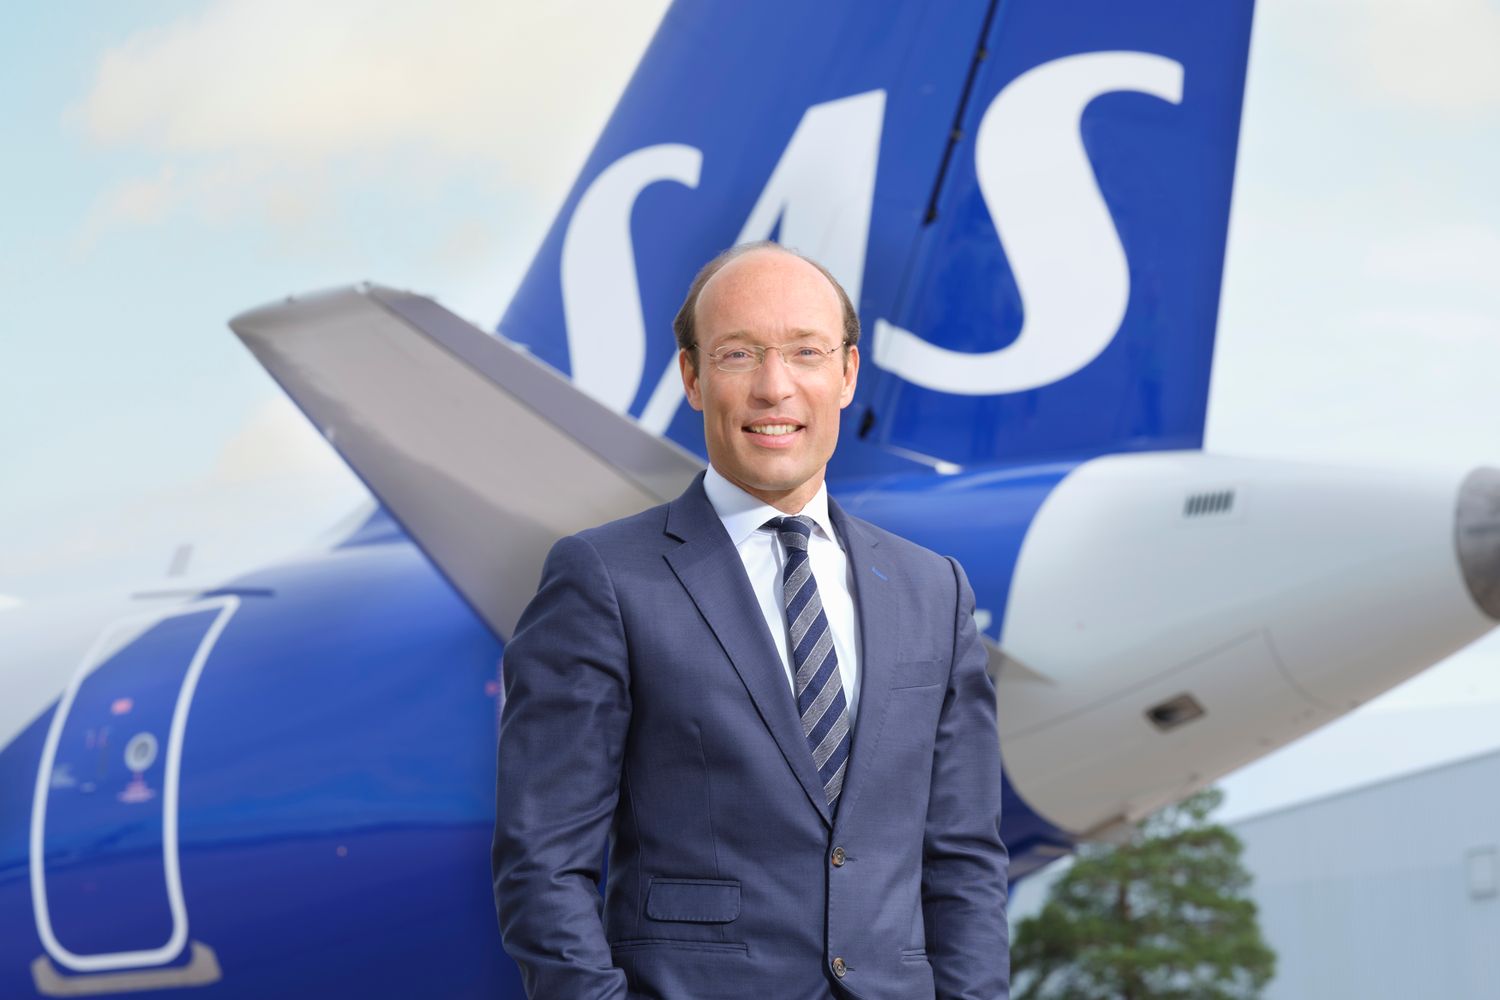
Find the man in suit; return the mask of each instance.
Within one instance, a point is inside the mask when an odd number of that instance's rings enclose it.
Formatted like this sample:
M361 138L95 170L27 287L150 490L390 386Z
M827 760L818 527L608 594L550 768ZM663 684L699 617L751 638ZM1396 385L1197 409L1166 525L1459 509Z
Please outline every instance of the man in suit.
M672 503L558 541L505 654L493 869L500 930L534 1000L831 1000L1001 1000L1008 996L1007 854L1000 838L1001 775L994 701L965 574L957 564L849 515L828 498L823 475L859 373L858 316L838 283L821 266L771 243L730 249L699 272L675 323L687 400L703 413L710 468ZM602 900L598 887L606 838L609 864Z

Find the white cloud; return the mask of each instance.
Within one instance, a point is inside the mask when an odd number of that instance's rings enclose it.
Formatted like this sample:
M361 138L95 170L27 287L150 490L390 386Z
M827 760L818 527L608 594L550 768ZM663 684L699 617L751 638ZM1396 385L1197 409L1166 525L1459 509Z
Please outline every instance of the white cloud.
M25 603L19 598L4 594L0 594L0 612L20 607Z
M1344 22L1344 30L1331 35L1348 81L1374 101L1393 101L1412 109L1461 118L1490 115L1500 110L1500 62L1494 55L1500 48L1500 8L1487 0L1327 0L1333 14Z
M161 166L156 176L128 179L107 192L93 207L85 223L80 242L85 249L92 247L102 233L112 228L158 224L167 217L180 197L176 168L169 163Z
M317 164L335 156L417 145L430 157L456 164L486 163L521 183L550 186L560 161L576 165L612 105L661 14L661 0L648 4L499 4L486 0L451 0L419 5L336 0L311 5L285 0L221 0L174 22L134 34L103 55L90 91L73 113L94 139L105 144L133 144L172 154L226 155L293 165Z
M309 548L333 524L370 499L367 490L289 400L279 394L258 406L223 447L213 466L201 476L173 483L113 505L81 504L71 511L0 526L0 548L7 556L0 568L0 588L26 594L30 600L53 600L84 589L128 588L169 582L165 574L179 546L192 545L189 576L222 576L272 563L279 557Z
M100 55L91 87L66 116L99 146L158 155L161 164L142 176L121 178L100 197L79 238L81 251L91 251L105 231L154 224L166 217L224 227L248 221L263 229L273 245L304 255L312 248L357 246L360 222L344 215L346 194L399 191L420 202L461 184L507 210L507 236L533 247L591 147L660 18L666 0L600 5L577 0L545 4L506 4L480 0L442 0L422 5L336 0L310 5L284 0L219 0L168 23L132 34Z
M169 164L163 166L155 178L132 182L119 188L107 206L108 212L112 215L143 223L160 221L168 207L175 178L175 169Z
M1388 350L1394 363L1405 356L1427 354L1431 360L1448 363L1444 374L1452 375L1451 365L1473 361L1474 355L1442 354L1467 346L1500 345L1500 316L1434 306L1415 306L1404 308L1378 308L1355 313L1349 325L1350 329L1357 332L1361 342L1375 341ZM1407 373L1412 370L1408 361Z
M1467 286L1484 293L1500 306L1500 230L1477 222L1454 222L1423 231L1406 232L1379 240L1370 246L1366 258L1366 266L1375 278L1443 286Z
M335 452L288 397L279 394L268 398L257 407L237 432L225 443L205 483L211 487L230 487L277 477L300 476L338 479L348 474Z

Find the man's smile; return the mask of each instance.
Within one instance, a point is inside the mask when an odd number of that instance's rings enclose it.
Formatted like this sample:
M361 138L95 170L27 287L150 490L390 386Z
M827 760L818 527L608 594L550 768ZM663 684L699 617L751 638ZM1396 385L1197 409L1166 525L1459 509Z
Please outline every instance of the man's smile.
M804 428L802 424L781 419L761 420L744 426L742 430L749 435L752 440L761 445L771 447L781 447L790 445Z

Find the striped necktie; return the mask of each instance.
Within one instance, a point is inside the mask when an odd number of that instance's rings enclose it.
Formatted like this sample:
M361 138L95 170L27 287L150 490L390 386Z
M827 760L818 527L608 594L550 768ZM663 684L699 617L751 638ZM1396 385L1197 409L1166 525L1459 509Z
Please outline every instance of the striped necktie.
M776 529L787 553L783 571L783 596L795 679L794 688L802 726L822 783L827 804L832 809L841 791L851 744L848 713L832 633L819 596L807 550L814 522L804 515L772 518L766 526Z

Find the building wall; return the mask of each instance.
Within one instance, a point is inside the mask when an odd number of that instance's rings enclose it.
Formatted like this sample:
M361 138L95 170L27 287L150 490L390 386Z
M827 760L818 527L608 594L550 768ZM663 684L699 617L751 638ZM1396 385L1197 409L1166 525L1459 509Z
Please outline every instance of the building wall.
M1235 822L1232 826L1244 841L1263 933L1278 956L1277 976L1265 994L1267 1000L1390 1000L1429 997L1444 1000L1496 1000L1500 993L1500 753L1492 753Z

